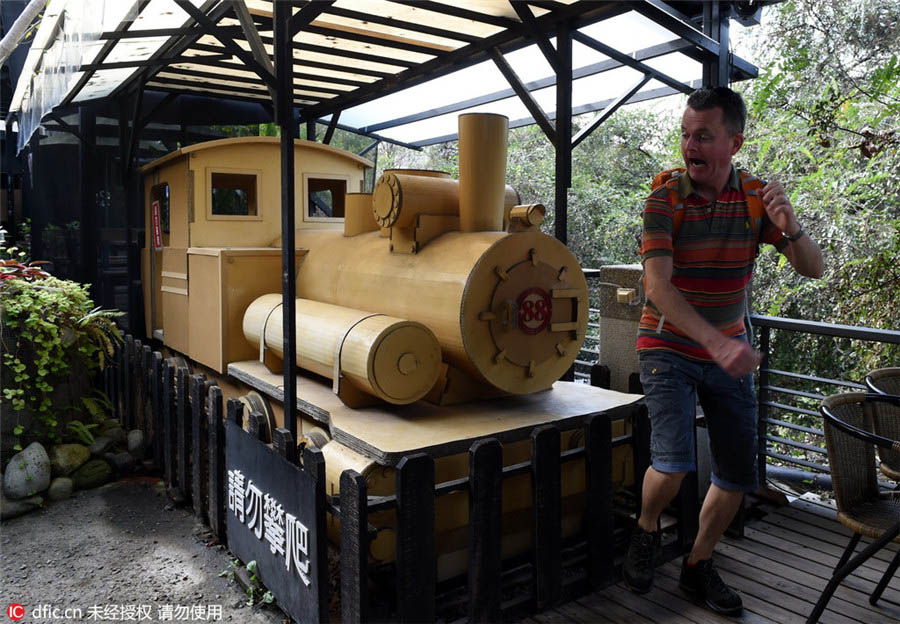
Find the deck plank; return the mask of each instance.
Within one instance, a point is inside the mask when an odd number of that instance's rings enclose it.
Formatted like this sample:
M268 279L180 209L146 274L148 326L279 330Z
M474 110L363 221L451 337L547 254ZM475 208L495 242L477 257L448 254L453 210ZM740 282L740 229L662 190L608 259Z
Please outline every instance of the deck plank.
M851 534L837 519L834 509L815 501L796 499L790 506L761 505L766 516L747 522L744 538L723 537L716 550L717 566L724 580L741 593L745 610L739 620L718 615L691 601L678 587L681 561L677 559L658 567L654 587L648 594L638 595L631 592L620 582L534 616L527 624L564 622L610 624L724 624L739 621L743 624L774 624L803 623L823 590ZM837 589L821 619L822 624L874 624L882 622L900 622L900 575L894 576L877 605L869 605L868 598L897 549L897 545L890 545L847 577Z

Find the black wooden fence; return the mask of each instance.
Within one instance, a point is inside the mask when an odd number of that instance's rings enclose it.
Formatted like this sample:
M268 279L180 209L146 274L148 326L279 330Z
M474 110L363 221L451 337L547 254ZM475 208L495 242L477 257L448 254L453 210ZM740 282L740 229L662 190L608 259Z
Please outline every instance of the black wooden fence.
M405 457L397 464L395 495L369 497L365 478L349 469L340 476L340 496L326 497L322 454L315 448L298 453L287 430L277 429L268 445L286 461L314 472L316 507L340 520L340 583L328 579L328 565L313 566L327 606L328 593L339 595L343 623L390 619L404 622L463 619L474 622L496 621L541 610L616 580L616 560L623 552L630 511L613 508L612 448L630 444L635 452L635 475L642 475L649 461L646 453L649 427L642 402L589 416L583 422L583 446L560 452L560 431L553 425L538 426L531 433L531 459L503 467L501 443L494 439L480 439L469 448L469 476L448 482L435 483L434 460L423 452ZM153 468L159 472L172 499L191 508L227 546L225 421L242 422L243 404L234 398L226 402L214 379L191 373L182 357L166 358L128 335L102 380L118 417L128 426L142 429L150 442ZM438 582L436 576L435 511L437 499L456 492L468 492L468 571L455 581ZM530 474L532 486L531 517L533 540L529 554L502 560L502 489L506 479ZM581 533L563 538L561 500L561 465L578 461L583 462L586 487ZM396 562L375 567L369 560L369 544L376 534L368 517L390 509L396 514ZM635 434L611 437L611 420L631 418ZM264 415L250 411L246 435L260 439ZM670 549L673 554L694 538L687 523ZM383 590L385 575L392 590ZM280 604L289 601L275 593Z

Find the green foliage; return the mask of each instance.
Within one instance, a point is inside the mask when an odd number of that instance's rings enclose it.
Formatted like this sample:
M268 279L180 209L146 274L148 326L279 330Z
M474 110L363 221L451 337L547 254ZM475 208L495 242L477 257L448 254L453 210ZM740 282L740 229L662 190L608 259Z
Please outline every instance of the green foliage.
M84 366L90 373L101 370L109 360L116 345L122 342L121 333L112 321L122 313L93 307L87 292L88 286L47 276L37 282L20 279L4 280L0 286L0 323L2 327L2 355L0 365L2 369L4 409L12 408L11 413L26 413L36 417L40 424L39 430L27 432L35 437L53 442L60 439L59 422L72 411L72 406L53 404L54 388L67 377L74 365ZM103 401L95 396L82 406L90 414L98 413ZM17 435L22 435L22 426L19 422Z
M86 425L82 422L78 420L73 420L68 423L67 427L81 442L87 446L93 445L95 438L91 430L97 427L99 425L93 423Z

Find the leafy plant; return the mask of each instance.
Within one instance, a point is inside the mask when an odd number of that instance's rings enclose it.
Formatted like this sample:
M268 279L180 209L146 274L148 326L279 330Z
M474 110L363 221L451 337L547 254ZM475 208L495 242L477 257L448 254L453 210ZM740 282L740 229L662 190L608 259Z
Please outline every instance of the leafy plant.
M32 420L37 423L27 434L34 439L56 442L67 429L64 423L72 418L72 400L54 400L54 390L76 370L84 370L89 377L106 366L116 345L123 342L122 334L112 321L120 312L95 308L87 292L88 286L48 276L37 279L7 279L0 281L0 320L2 347L0 366L3 380L4 418L15 418L20 442L25 422ZM95 416L105 404L95 395L87 395L88 401L74 407L90 417Z
M74 434L75 434L80 441L87 446L93 445L95 438L91 430L99 426L93 423L86 425L79 420L73 420L68 423L68 429Z

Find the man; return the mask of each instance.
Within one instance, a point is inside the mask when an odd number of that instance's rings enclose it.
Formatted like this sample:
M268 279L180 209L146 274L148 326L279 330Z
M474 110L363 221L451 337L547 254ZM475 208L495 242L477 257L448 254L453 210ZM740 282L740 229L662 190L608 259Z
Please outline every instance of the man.
M736 615L743 609L740 595L723 583L712 563L712 550L740 506L744 493L757 489L757 413L752 373L762 358L746 341L744 322L746 292L760 241L774 245L800 274L818 279L824 270L821 250L800 225L781 184L772 181L759 190L758 218L754 218L744 187L746 177L733 167L732 158L742 145L746 110L741 96L726 88L700 89L690 96L682 120L681 150L686 170L674 179L650 192L643 215L642 253L647 297L637 339L642 383L651 422L651 465L644 476L641 513L631 540L623 571L626 584L639 594L652 588L655 555L659 545L658 519L678 491L685 473L696 470L693 428L697 396L704 411L710 439L712 482L701 509L698 534L692 550L682 563L680 587L718 613Z

